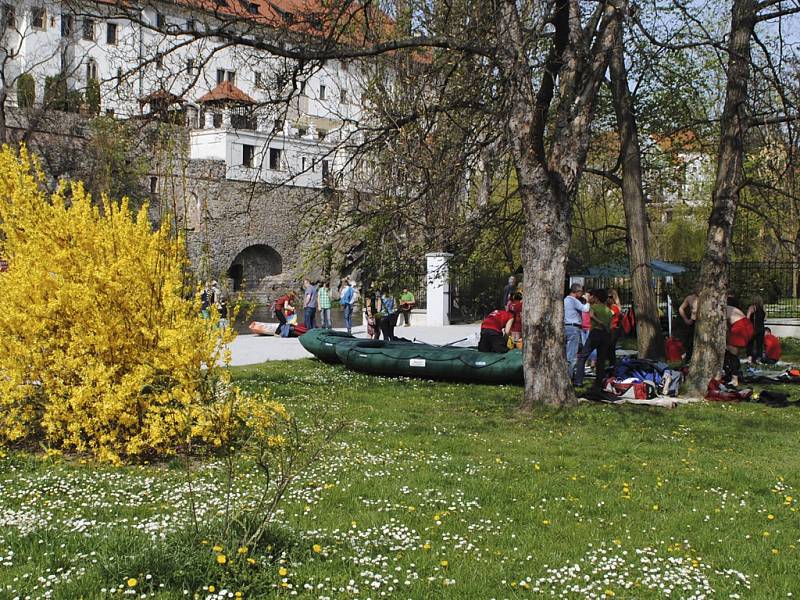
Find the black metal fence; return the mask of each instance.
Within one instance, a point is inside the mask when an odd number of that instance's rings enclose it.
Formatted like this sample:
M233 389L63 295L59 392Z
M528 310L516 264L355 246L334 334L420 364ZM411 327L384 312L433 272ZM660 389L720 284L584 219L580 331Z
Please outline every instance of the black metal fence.
M733 296L737 305L744 310L751 304L756 296L760 296L764 303L768 317L773 320L796 318L800 317L800 263L781 261L761 262L740 261L729 264L729 291ZM667 295L671 296L675 310L686 296L694 291L700 267L698 263L686 264L687 271L669 278L655 278L654 283L660 308L665 312ZM632 292L629 277L584 277L584 288L616 288L620 296L622 304L626 306L632 304Z

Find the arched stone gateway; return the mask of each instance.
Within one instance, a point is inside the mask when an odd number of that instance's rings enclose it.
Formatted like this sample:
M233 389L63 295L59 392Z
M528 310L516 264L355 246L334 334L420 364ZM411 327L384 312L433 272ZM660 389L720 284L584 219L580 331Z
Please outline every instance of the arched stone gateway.
M283 262L281 255L273 248L264 244L256 244L248 247L241 251L233 260L228 270L228 275L233 281L233 291L239 291L244 284L248 290L254 291L262 287L263 281L266 277L282 274Z

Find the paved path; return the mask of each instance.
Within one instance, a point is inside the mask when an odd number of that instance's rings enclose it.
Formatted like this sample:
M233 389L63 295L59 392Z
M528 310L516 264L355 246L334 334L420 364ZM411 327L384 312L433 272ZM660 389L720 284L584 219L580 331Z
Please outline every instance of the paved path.
M259 336L251 334L240 334L231 345L232 360L231 365L236 366L254 364L274 360L292 360L313 356L303 348L297 338L284 338L268 336ZM427 327L423 326L397 327L395 332L398 337L434 344L446 344L467 338L467 340L457 345L477 345L480 323L465 325L454 325L446 327ZM354 328L355 337L367 338L364 326Z

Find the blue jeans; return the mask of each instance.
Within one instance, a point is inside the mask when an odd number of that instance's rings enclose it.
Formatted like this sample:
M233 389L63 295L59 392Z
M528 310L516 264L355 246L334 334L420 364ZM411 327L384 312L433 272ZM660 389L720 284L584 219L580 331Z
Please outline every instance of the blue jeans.
M352 324L353 304L344 304L344 321L347 332L351 333L352 328Z
M310 330L316 327L315 322L316 311L316 307L304 307L304 323L306 328Z
M581 345L582 338L581 333L581 328L576 326L566 325L565 327L566 355L568 366L568 375L571 379L574 375L575 366L579 349Z
M320 311L322 324L321 327L327 329L332 328L331 317L331 308L321 308Z

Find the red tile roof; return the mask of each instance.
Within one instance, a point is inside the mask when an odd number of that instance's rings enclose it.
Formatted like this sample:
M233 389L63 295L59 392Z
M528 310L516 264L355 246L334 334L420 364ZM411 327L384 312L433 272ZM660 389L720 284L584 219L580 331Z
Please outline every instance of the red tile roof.
M229 81L224 81L209 92L198 99L198 103L228 103L251 104L255 104L256 101Z

